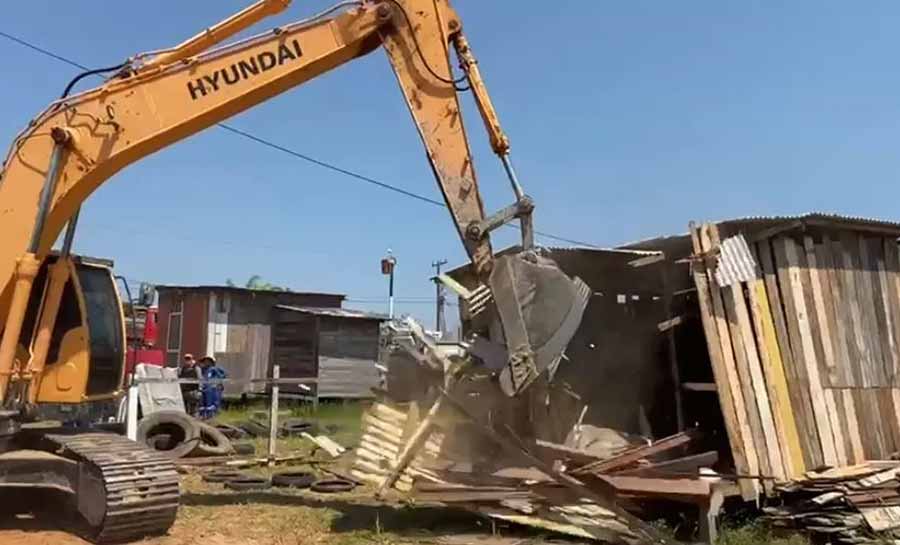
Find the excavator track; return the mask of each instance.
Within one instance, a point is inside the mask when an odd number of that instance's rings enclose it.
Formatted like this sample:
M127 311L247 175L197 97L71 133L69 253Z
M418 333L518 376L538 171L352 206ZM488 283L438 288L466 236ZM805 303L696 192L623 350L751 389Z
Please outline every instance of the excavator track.
M57 454L84 464L95 485L86 487L105 497L82 497L78 499L79 506L87 506L92 512L90 539L96 543L122 543L149 536L165 534L174 522L179 504L179 476L172 461L159 453L122 436L104 433L88 433L73 435L45 435Z

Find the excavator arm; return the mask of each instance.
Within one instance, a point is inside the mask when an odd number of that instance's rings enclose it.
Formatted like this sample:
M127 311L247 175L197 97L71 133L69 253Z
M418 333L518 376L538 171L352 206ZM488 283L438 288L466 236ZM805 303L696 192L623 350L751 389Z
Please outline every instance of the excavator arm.
M446 0L371 0L345 3L316 18L291 24L214 50L209 48L286 5L288 0L264 0L170 50L133 58L101 86L51 103L15 140L0 172L0 319L0 393L6 392L6 406L10 406L9 384L20 384L19 398L35 403L64 284L70 274L65 264L80 208L89 195L118 171L140 159L382 46L388 55L454 223L480 281L490 286L508 345L509 361L526 359L525 374L509 371L508 393L520 391L544 365L531 362L538 342L529 336L529 311L523 313L519 300L540 298L544 291L534 285L531 268L551 274L557 287L576 296L580 287L533 255L499 262L492 255L489 232L515 219L522 221L524 251L531 251L531 201L522 191L508 158L509 144L500 126L457 16ZM459 85L465 82L471 87L494 149L507 168L516 198L514 205L486 218L459 105ZM68 226L61 257L51 269L27 361L23 361L19 344L33 281L58 236ZM579 318L585 302L576 300L557 320ZM453 78L450 49L455 50L465 75Z

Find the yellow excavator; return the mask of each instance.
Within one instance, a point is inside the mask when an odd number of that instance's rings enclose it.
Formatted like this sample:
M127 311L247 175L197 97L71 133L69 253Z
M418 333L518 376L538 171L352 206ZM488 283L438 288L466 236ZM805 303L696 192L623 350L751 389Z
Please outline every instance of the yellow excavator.
M388 56L453 221L482 285L468 294L473 338L488 346L484 363L494 370L498 385L509 397L520 392L545 369L557 362L580 322L589 292L581 280L569 278L534 248L533 203L520 186L510 160L509 147L457 15L446 0L367 0L341 3L321 14L222 46L217 45L264 18L285 10L290 0L262 0L175 47L134 56L119 66L82 73L65 88L65 92L16 136L0 171L0 489L64 492L97 542L124 541L166 531L174 521L179 499L178 479L170 460L120 435L50 424L81 408L120 397L126 381L124 319L111 270L79 259L72 252L80 207L93 191L127 165L380 47ZM492 215L485 214L459 104L460 92L471 90L493 147L504 167L514 192L514 203ZM520 252L494 256L489 236L494 229L518 220L522 236ZM107 75L100 87L72 94L72 89L85 75Z

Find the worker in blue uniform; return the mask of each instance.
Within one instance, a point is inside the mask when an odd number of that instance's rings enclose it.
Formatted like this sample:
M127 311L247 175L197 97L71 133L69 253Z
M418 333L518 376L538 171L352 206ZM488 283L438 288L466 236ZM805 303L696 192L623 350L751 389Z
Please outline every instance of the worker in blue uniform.
M210 419L214 417L218 414L222 407L224 384L220 383L205 383L202 387L202 399L200 413L200 417L204 419ZM217 366L214 356L204 356L199 362L203 379L223 379L227 378L227 374L222 368Z

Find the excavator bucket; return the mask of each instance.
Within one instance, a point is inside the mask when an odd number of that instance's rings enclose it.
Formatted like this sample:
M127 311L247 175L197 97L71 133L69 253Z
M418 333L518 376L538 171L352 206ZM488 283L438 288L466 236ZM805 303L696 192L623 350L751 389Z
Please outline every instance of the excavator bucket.
M538 256L533 251L497 257L489 281L505 338L507 351L507 364L500 374L500 386L506 395L513 396L519 393L544 371L559 360L579 326L590 295L590 288L579 278L570 278L550 259Z

